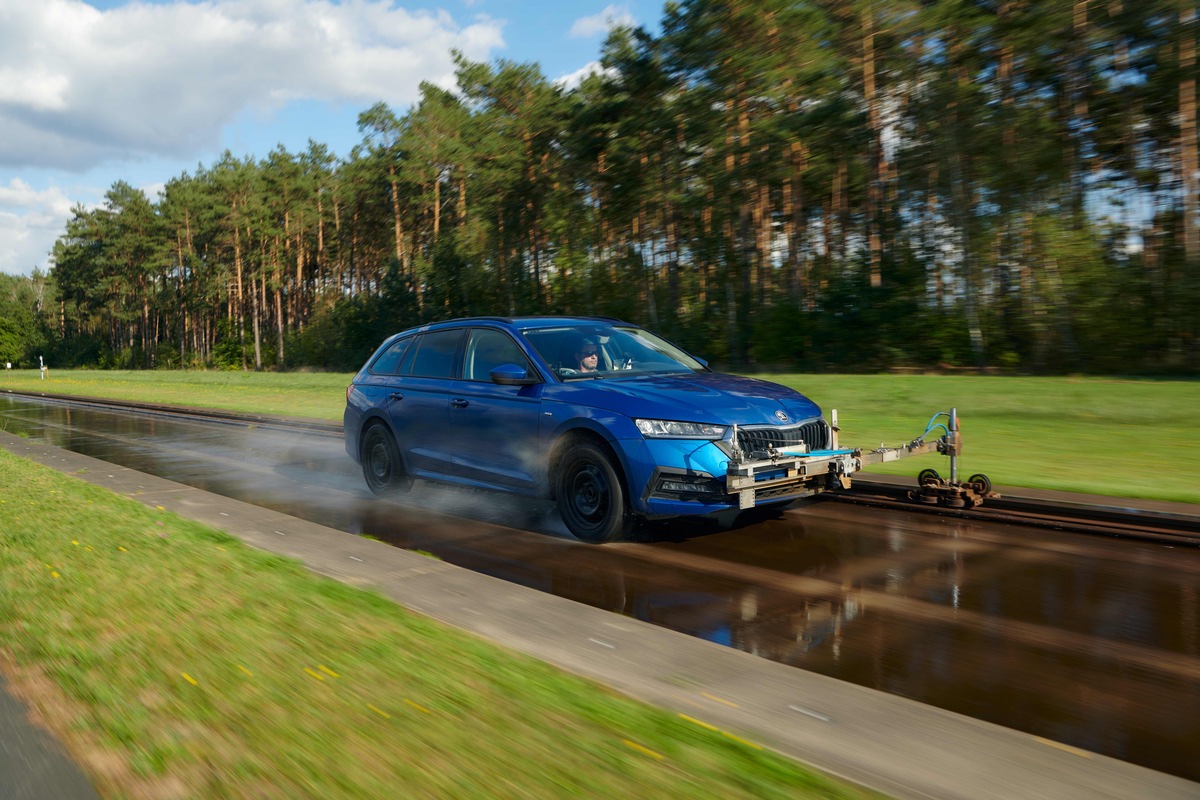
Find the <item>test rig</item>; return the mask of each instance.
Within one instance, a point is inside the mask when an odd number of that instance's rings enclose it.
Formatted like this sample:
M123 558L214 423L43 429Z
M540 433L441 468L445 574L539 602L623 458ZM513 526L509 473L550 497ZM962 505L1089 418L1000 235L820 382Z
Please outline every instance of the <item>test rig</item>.
M806 443L748 450L737 444L740 440L735 425L732 434L726 486L729 495L736 495L739 508L748 509L765 502L808 497L826 491L851 488L853 475L867 466L935 452L949 457L949 478L944 480L935 469L925 468L918 475L918 487L909 493L909 498L925 504L956 508L971 508L982 504L986 498L997 497L986 474L973 474L965 482L958 479L958 459L962 451L962 436L956 407L947 412L939 412L932 417L921 435L900 446L869 449L839 447L838 411L830 410L827 446L815 448ZM948 419L944 424L937 421L944 417Z

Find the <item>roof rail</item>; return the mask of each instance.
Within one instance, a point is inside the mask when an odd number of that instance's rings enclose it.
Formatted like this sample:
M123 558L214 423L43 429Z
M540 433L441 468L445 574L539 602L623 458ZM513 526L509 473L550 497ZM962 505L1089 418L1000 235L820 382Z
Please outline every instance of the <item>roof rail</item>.
M497 316L481 315L479 316L463 317L446 320L442 320L439 322L459 322L482 321L491 321L502 322L511 324L514 320L509 317Z

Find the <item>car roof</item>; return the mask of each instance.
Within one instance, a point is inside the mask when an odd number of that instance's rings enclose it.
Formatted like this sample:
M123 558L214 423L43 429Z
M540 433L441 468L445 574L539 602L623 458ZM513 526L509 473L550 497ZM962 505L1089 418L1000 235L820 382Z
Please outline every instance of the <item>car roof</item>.
M513 317L487 316L464 317L429 323L408 328L388 339L404 334L484 323L491 323L503 326L510 326L522 329L569 324L605 323L627 325L631 324L612 317L590 316L556 316L542 315L540 316L517 316Z

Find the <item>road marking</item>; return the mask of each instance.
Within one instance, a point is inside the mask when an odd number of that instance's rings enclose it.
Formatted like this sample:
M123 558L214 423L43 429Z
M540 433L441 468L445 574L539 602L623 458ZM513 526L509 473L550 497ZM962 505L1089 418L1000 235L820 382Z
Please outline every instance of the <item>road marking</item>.
M736 703L716 696L706 692L699 693L704 697L715 702L717 702L733 708L739 708L740 706Z
M356 556L349 556L349 558L358 562L362 563L363 559L355 557Z
M704 728L715 732L719 732L719 729L715 726L704 722L693 717L681 713L677 715L683 719Z
M664 760L664 756L636 743L631 741L632 740L624 739L623 743L641 753L659 760Z
M607 648L612 649L616 649L616 645L611 644L594 638L589 638L589 641Z
M1038 742L1084 758L1093 758L1090 752L1058 742L1040 737L1034 737Z
M796 705L789 705L787 708L812 717L825 722L830 722L831 718L827 716L803 707Z

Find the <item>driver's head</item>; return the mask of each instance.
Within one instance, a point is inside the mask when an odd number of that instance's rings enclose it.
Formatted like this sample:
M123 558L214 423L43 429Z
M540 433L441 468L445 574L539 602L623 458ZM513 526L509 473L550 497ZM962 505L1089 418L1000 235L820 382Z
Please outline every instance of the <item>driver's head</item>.
M594 340L586 339L582 339L579 344L576 351L576 357L580 364L594 368L598 360L598 347Z

